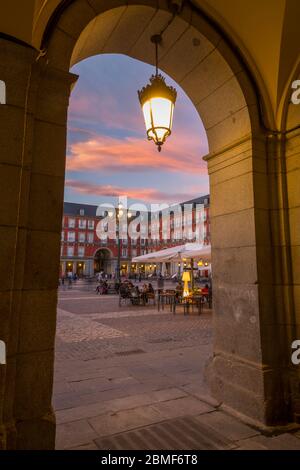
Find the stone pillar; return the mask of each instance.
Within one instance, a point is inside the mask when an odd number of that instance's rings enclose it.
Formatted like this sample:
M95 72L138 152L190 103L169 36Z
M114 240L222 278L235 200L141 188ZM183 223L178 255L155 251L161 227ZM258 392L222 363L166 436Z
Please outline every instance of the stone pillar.
M37 53L32 48L0 39L0 79L5 80L7 92L7 105L0 105L1 167L1 195L0 225L2 250L0 256L0 283L1 287L0 318L0 338L6 342L8 357L7 366L0 366L0 447L10 449L45 449L54 448L55 432L55 420L51 404L53 372L57 293L60 252L60 237L63 203L67 109L70 89L74 76L51 69L45 64L36 61Z
M288 340L287 347L289 350L289 360L286 366L286 387L289 393L292 414L297 422L300 422L300 365L291 363L291 343L295 340L300 339L300 187L299 183L300 179L300 129L298 128L288 133L285 140L285 164L287 195L286 206L286 213L289 226L287 245L290 250L286 258L290 260L290 271L286 270L286 277L289 281L285 283L284 290L284 297L285 302L289 307L289 315L285 318L285 322L282 326L282 333L287 332ZM300 125L300 105L290 103L287 118L287 129L292 129ZM300 75L296 78L300 79Z
M94 274L94 260L92 259L93 260L88 260L88 274L91 276L95 275Z
M211 219L213 282L214 338L214 356L208 368L208 372L214 396L222 403L224 408L257 425L270 425L280 422L288 421L289 415L285 401L279 358L283 354L280 324L280 318L276 301L276 290L274 276L278 271L274 255L275 250L272 232L278 230L278 226L271 226L273 203L271 195L272 177L268 161L266 140L264 136L254 139L249 136L229 147L207 157L210 182L211 205L210 209Z

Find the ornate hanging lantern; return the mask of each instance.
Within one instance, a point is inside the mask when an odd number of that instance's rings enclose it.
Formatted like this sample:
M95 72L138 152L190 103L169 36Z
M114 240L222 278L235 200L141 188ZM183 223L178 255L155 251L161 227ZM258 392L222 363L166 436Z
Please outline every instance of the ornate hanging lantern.
M138 91L139 100L141 105L144 117L148 140L153 140L158 147L158 151L161 151L161 147L169 135L171 135L174 108L177 96L177 92L175 88L166 84L165 79L162 75L158 73L158 46L161 42L162 38L161 33L160 35L151 36L151 41L155 44L156 50L156 73L150 77L150 83Z

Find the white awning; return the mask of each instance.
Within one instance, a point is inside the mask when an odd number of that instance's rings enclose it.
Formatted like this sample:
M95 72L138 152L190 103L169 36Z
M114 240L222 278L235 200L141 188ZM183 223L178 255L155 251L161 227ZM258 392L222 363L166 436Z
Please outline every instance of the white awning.
M171 262L177 262L182 261L185 259L193 259L196 261L211 262L211 245L201 245L197 243L188 243L186 244L173 247L161 250L143 255L132 258L132 262L140 263Z

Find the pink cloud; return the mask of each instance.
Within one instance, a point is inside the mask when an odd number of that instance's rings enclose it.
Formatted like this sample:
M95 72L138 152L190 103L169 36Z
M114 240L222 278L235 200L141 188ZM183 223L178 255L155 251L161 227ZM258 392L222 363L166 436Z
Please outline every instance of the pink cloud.
M67 171L95 171L99 170L111 172L159 170L163 170L173 172L196 174L207 174L206 164L202 161L201 157L202 153L197 141L190 136L178 136L172 142L172 136L170 137L161 153L158 153L153 142L149 143L146 139L131 137L120 139L113 137L101 135L91 135L88 140L72 143L69 146L69 152L67 160Z
M111 197L127 196L128 198L141 200L149 202L179 202L184 201L199 195L199 188L195 189L195 193L191 192L181 193L168 193L151 188L126 188L118 186L106 185L99 185L70 179L65 182L66 186L81 194Z
M110 94L101 93L101 95L92 92L85 91L85 94L79 94L72 97L69 109L69 120L79 121L86 124L97 123L95 124L104 123L108 128L133 130L135 129L142 130L142 119L139 119L139 114L128 108L128 112L124 112L124 103L122 107L115 97Z

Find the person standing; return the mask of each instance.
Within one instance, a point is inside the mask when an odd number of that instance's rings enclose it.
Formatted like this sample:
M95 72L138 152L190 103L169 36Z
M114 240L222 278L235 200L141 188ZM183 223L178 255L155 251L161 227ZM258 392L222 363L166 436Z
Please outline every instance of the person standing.
M164 278L161 273L160 273L158 277L157 282L158 292L162 292L164 289Z

